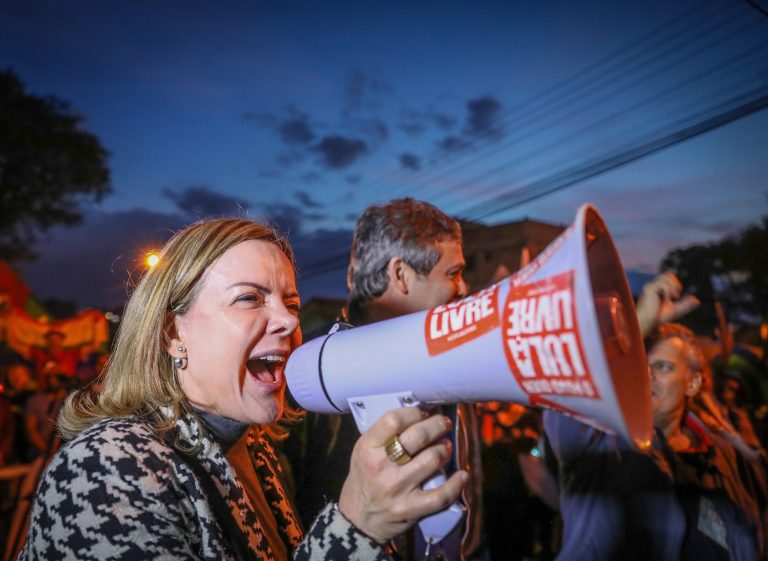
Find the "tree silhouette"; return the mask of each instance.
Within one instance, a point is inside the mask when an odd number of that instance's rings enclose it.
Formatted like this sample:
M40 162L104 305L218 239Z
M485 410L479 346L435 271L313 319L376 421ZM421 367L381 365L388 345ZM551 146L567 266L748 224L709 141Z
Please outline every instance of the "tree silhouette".
M754 323L768 321L768 215L762 218L759 223L751 225L736 234L706 245L697 245L671 251L662 261L662 269L671 269L675 271L688 292L696 295L702 302L702 306L687 318L687 322L696 329L710 333L717 324L714 301L718 300L724 304L730 320L739 323Z
M8 260L30 259L35 257L33 246L42 232L57 224L74 225L82 220L81 205L91 200L98 201L111 192L109 171L106 164L108 154L96 137L81 128L82 118L71 111L69 104L53 96L41 97L27 93L23 83L11 69L0 71L0 258Z

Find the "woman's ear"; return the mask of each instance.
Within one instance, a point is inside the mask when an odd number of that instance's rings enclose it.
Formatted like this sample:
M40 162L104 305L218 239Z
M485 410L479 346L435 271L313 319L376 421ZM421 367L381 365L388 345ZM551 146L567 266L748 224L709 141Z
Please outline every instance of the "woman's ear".
M187 358L187 350L184 342L183 329L177 316L171 315L166 323L165 338L167 342L166 351L171 356L175 358Z
M390 285L399 292L405 295L409 293L409 275L411 274L411 270L407 263L400 257L393 257L388 261L387 271Z

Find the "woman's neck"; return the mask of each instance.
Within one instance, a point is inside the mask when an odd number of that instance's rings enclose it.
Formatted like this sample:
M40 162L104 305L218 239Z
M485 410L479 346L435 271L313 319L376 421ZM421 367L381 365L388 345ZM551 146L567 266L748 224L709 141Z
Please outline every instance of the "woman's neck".
M245 433L249 426L248 424L212 413L198 408L194 408L195 413L199 416L211 432L215 438L221 445L225 452L229 450L240 438Z

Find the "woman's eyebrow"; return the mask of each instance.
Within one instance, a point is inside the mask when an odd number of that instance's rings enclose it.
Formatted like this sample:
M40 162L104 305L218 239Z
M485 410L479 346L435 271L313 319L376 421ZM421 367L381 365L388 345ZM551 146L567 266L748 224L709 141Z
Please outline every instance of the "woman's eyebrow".
M228 286L226 290L242 286L248 286L254 288L267 294L271 294L273 292L269 288L260 284L254 282L248 281L243 281L235 283ZM289 299L296 298L300 298L300 294L296 291L285 294L284 297Z
M234 283L228 286L225 290L230 290L230 289L242 286L248 286L256 289L266 293L271 293L270 289L264 286L254 282L246 281L242 281L240 282Z

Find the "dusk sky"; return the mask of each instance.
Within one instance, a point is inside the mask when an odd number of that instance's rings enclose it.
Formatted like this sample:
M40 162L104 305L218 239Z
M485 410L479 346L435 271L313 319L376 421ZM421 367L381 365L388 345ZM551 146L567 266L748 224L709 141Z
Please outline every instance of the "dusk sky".
M288 234L296 250L303 301L316 296L345 296L344 263L325 273L325 261L347 252L355 219L368 204L407 195L433 202L450 214L494 224L526 217L568 225L582 202L593 202L605 217L627 269L654 272L669 249L717 240L746 227L768 213L768 111L764 110L768 93L768 16L744 0L616 2L481 2L322 2L124 2L8 0L0 4L0 68L12 68L32 93L66 99L108 150L113 192L98 205L87 205L82 226L53 229L37 247L39 261L20 267L37 297L75 300L81 306L118 306L125 300L127 272L136 272L145 251L158 248L171 232L203 216L238 214L269 219ZM586 179L594 171L668 143L662 150ZM714 127L679 144L672 141Z

